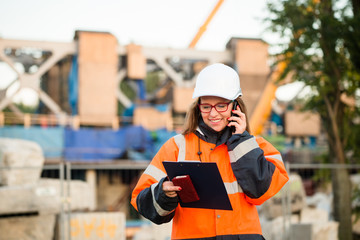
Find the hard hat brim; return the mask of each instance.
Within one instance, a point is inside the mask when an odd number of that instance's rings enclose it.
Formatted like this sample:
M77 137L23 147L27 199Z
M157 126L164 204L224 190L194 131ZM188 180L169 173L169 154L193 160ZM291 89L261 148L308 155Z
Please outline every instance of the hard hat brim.
M212 96L219 97L230 100L234 100L238 98L238 97L243 95L242 94L241 87L238 92L237 92L231 97L229 97L229 94L225 94L210 92L202 92L201 94L197 93L194 91L192 98L194 99L199 97L206 96Z

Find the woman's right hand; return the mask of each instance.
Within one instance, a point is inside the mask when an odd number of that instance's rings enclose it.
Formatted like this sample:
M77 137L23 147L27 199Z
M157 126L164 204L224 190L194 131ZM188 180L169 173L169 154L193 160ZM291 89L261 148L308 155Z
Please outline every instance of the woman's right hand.
M181 187L177 186L174 185L173 182L169 181L164 181L163 184L162 188L166 195L166 196L171 197L175 197L177 196L177 192L181 190Z

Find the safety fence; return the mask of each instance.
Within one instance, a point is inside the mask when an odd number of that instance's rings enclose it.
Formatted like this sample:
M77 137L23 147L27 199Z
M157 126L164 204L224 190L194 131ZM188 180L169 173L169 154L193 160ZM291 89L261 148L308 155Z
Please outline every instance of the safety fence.
M84 179L86 183L98 189L100 180L92 175L102 171L109 175L120 174L128 185L128 190L123 193L122 199L128 202L134 182L142 171L147 167L149 161L122 161L116 163L112 162L99 164L77 164L69 162L54 164L49 164L39 167L6 167L0 166L0 198L2 202L0 205L0 232L4 232L1 228L7 226L3 221L10 221L13 217L18 218L22 216L43 215L44 206L39 206L33 203L41 198L51 200L52 204L40 202L44 205L51 208L51 212L56 212L56 227L50 239L64 240L73 239L120 239L131 239L135 232L130 233L131 217L125 215L121 227L115 225L116 219L113 217L109 218L99 217L101 215L92 215L91 219L87 222L78 217L74 221L74 216L79 214L77 208L90 210L95 213L104 212L114 212L115 208L99 209L95 202L89 200L90 196L96 197L94 191L90 195L82 188L73 184L74 180ZM328 221L334 221L331 206L332 202L331 177L332 171L346 168L353 179L360 170L360 164L310 164L286 163L287 170L291 176L296 175L300 177L300 185L294 181L289 181L278 195L267 201L259 210L260 217L266 212L267 202L271 205L267 209L275 210L279 208L280 216L276 216L276 212L265 213L267 219L266 224L278 224L275 228L271 225L263 226L264 235L267 240L275 239L292 240L301 239L296 237L299 230L294 225L294 216L298 216L307 207L319 207L328 211ZM55 190L59 193L54 193L54 185L43 185L28 189L31 184L25 179L26 183L21 184L17 183L12 186L6 186L5 179L11 176L30 175L30 171L41 171L41 178L48 177L58 180ZM321 195L326 204L321 206L314 198ZM311 239L315 240L314 229L309 228L313 235ZM28 198L29 202L27 207L22 206ZM139 230L141 226L138 226L132 230ZM270 228L274 232L267 232ZM34 195L28 195L30 191ZM52 209L56 205L57 210ZM14 228L16 224L13 226L9 231ZM298 218L298 223L302 222ZM303 229L301 234L305 234ZM35 186L37 181L34 181Z

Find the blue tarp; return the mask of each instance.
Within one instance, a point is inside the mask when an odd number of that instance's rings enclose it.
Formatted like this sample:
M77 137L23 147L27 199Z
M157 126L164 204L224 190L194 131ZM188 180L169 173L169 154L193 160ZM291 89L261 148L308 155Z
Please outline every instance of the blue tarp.
M170 132L165 129L160 129L156 131L149 131L140 126L127 126L115 131L111 129L81 128L77 130L61 127L51 127L45 128L34 126L29 128L25 128L21 126L8 126L0 128L0 137L24 139L36 142L42 147L45 158L63 158L69 161L95 161L125 158L136 160L151 160L163 144L170 138L176 134L176 132Z
M74 161L79 160L91 160L118 159L123 157L128 149L131 149L137 151L145 151L152 148L152 141L148 131L139 126L134 126L130 127L125 127L115 131L111 129L101 129L83 128L75 131L75 130L69 128L65 129L65 145L64 156L66 160Z
M148 145L150 146L144 151L134 151L130 149L128 151L128 157L133 160L151 160L166 141L177 134L175 131L168 131L165 129L158 129L160 130L152 131L150 132L151 136L152 145Z
M62 152L64 148L64 127L54 127L44 128L36 126L33 126L29 128L25 128L21 126L13 126L9 127L5 126L0 128L0 137L7 138L14 138L28 140L33 141L39 144L43 151L45 157L49 158L58 157L62 157Z
M154 147L153 152L155 152L156 153L166 141L177 134L175 131L168 131L165 129L161 129L151 132L154 144Z

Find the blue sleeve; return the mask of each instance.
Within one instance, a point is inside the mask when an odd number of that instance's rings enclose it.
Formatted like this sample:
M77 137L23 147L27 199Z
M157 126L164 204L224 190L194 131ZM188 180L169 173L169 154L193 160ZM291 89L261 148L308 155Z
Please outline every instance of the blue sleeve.
M259 198L269 189L275 169L275 165L267 160L264 155L264 151L260 148L254 136L250 135L246 130L243 134L235 134L229 139L227 143L231 164L232 169L237 180L244 193L249 197L255 199Z
M163 178L157 183L151 185L150 187L146 188L139 193L136 200L138 208L139 213L151 221L157 224L167 223L173 218L175 213L175 209L178 205L179 201L178 197L174 197L172 198L167 196L162 189L162 185L166 178Z

